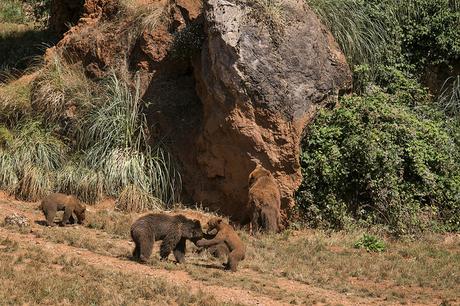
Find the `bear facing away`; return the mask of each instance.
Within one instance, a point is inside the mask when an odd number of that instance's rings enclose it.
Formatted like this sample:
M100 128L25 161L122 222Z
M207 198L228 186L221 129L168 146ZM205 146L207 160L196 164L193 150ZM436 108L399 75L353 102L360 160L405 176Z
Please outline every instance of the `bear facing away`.
M186 240L197 240L202 238L203 234L200 222L196 220L189 219L182 215L177 215L173 216L164 214L149 214L141 217L132 224L131 229L131 236L135 244L135 248L133 251L133 258L141 262L145 262L150 258L152 251L154 242L158 240L163 240L160 249L160 255L161 259L166 259L172 251L178 263L183 263L186 249Z
M281 200L280 191L276 181L272 174L262 166L258 164L254 170L249 174L248 206L250 210L251 221L250 223L251 233L260 230L266 232L278 232L281 228L281 219L280 212Z
M48 226L55 226L54 221L57 211L65 211L61 222L62 227L69 223L73 223L73 214L75 214L78 220L78 224L82 224L85 219L86 206L79 201L75 196L58 193L53 193L42 199L40 206L40 208L43 212L45 216L46 220Z
M209 240L203 239L197 241L196 245L200 247L212 247L218 245L225 244L229 251L227 263L224 265L226 270L230 270L233 272L237 271L237 267L239 262L245 258L246 249L243 243L231 225L224 223L221 218L213 218L207 222L208 232L209 232L215 229L218 231L214 239Z

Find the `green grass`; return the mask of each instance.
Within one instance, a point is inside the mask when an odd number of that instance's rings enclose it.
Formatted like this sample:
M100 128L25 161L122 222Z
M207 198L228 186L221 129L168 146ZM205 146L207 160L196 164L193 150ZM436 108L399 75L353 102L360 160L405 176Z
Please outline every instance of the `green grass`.
M70 160L56 172L56 190L63 193L76 195L83 202L90 204L94 204L103 199L104 195L104 181L102 173L93 169L89 168L82 162L78 160Z
M0 23L7 23L5 22L14 23L25 23L27 18L23 10L22 2L18 0L3 0L0 4Z
M93 107L83 119L77 141L82 149L86 150L86 164L91 168L102 172L104 177L104 192L109 195L117 197L124 194L120 201L120 208L132 209L137 211L159 207L160 200L164 203L172 203L177 201L180 194L181 182L179 173L174 169L174 165L169 155L159 148L153 149L147 143L147 122L145 116L142 112L142 102L139 95L139 80L137 81L134 94L126 84L113 75L107 83L107 98L105 103L97 107ZM138 205L134 206L129 204L136 200Z
M363 235L354 245L355 248L363 248L367 250L369 252L381 252L385 251L386 247L384 241L375 236L367 234L363 234Z
M361 0L305 0L316 12L331 31L340 46L347 57L351 65L362 64L369 64L372 68L381 62L383 54L388 53L388 50L394 46L390 43L391 34L386 22L398 22L395 18L395 12L388 10L385 18L374 14L379 11L380 4L367 2L364 6Z
M0 148L0 186L11 193L13 193L19 198L24 200L37 201L53 190L55 180L54 173L57 169L61 167L64 160L67 149L66 145L54 136L51 130L44 127L38 121L22 122L9 134L10 138L7 145Z

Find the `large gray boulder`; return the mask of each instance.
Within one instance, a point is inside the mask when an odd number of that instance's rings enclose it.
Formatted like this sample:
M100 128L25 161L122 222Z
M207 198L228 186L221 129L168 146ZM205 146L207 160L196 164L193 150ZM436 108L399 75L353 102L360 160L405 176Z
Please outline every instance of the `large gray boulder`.
M273 173L279 184L282 196L282 207L286 209L293 206L293 195L302 180L299 160L300 144L305 128L320 108L334 100L337 95L351 88L351 74L345 58L331 34L302 0L271 1L267 0L243 1L207 0L204 6L206 40L199 60L195 65L195 78L197 82L197 93L202 103L201 129L196 141L187 153L194 155L194 161L184 165L184 186L195 201L211 206L242 221L247 217L247 207L248 175L258 162Z

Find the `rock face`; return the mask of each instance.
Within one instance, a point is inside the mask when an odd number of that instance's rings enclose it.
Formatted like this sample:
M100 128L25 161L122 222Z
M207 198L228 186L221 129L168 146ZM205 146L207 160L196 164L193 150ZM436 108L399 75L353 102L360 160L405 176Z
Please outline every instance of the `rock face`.
M351 88L351 74L344 57L334 39L303 0L266 1L262 0L208 0L203 3L199 0L138 0L138 6L153 13L161 11L163 16L154 28L140 28L136 18L118 11L115 0L85 0L78 24L69 30L53 51L61 52L74 62L81 62L89 77L102 78L112 69L127 69L130 76L139 71L141 79L143 98L150 105L146 111L151 129L152 143L160 140L167 146L179 162L185 191L185 202L198 202L242 222L247 221L248 175L258 163L272 173L280 186L284 211L293 206L293 194L301 181L300 162L300 142L306 127L318 109L334 100L338 93L346 91Z
M195 164L185 164L185 187L196 201L210 205L241 220L245 219L248 187L248 176L257 163L273 173L279 184L282 196L282 208L293 206L293 194L301 182L301 174L299 160L301 139L304 129L320 107L327 103L327 99L351 88L351 74L345 59L334 39L302 0L291 0L265 6L238 1L208 0L205 5L205 29L207 36L199 61L195 65L195 77L197 81L197 92L202 104L202 127L193 149L196 154Z

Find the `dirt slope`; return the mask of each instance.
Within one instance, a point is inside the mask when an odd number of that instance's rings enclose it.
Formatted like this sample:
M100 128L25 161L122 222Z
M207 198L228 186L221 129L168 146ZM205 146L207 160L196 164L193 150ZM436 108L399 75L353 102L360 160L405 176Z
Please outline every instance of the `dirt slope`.
M158 249L154 251L154 257L148 265L142 265L130 260L129 255L133 246L131 241L124 237L118 236L104 231L81 226L48 228L34 222L43 220L42 212L35 210L37 203L25 203L4 198L0 200L0 220L11 213L16 212L23 214L32 220L31 232L21 233L16 228L0 227L0 236L15 241L22 246L35 246L54 254L67 254L75 256L91 266L112 271L129 272L147 278L158 278L172 284L187 287L190 293L203 292L212 296L222 303L232 303L248 305L280 305L297 304L306 305L311 304L328 305L393 305L395 301L388 300L383 296L364 296L344 291L331 289L326 286L320 286L273 275L252 269L245 265L236 273L232 274L221 271L219 261L193 252L189 246L186 265L176 265L172 263L172 255L169 262L160 262L157 258ZM442 301L441 296L435 291L428 289L423 289L423 294L427 295L430 299L406 301L408 305L426 304L439 305ZM361 284L356 280L357 285L375 290L397 290L394 285L383 282L374 284L365 282ZM414 293L421 294L417 288L402 288L409 294ZM99 211L91 207L89 213L93 214ZM248 257L248 261L254 260Z

